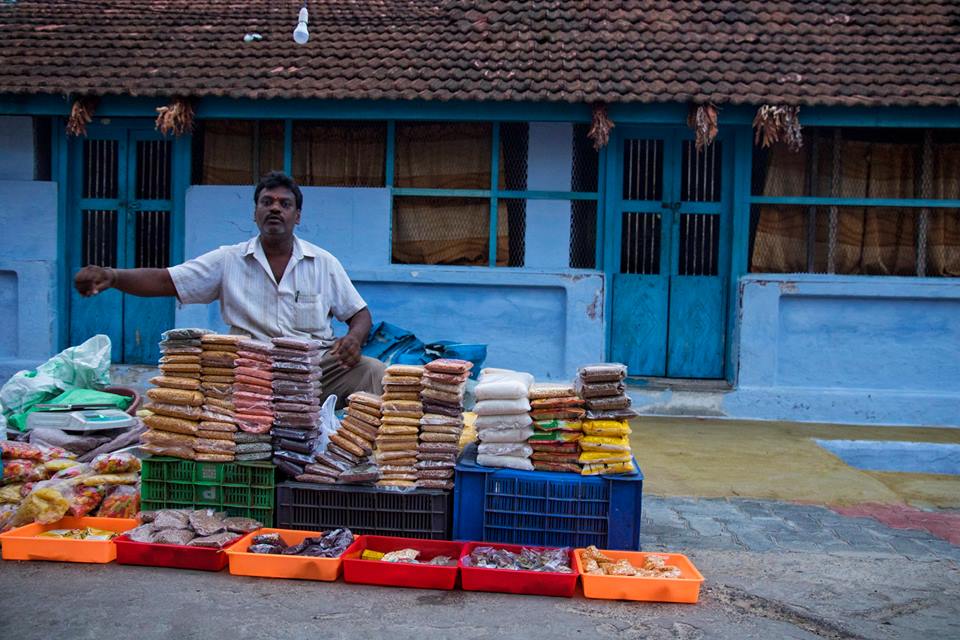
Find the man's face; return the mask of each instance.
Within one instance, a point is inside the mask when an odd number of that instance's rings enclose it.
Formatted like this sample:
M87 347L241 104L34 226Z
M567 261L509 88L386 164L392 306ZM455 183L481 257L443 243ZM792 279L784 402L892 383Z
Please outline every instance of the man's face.
M300 211L296 206L296 199L292 191L284 187L278 187L262 190L257 201L254 215L256 223L261 235L276 238L292 236L295 227L300 221Z

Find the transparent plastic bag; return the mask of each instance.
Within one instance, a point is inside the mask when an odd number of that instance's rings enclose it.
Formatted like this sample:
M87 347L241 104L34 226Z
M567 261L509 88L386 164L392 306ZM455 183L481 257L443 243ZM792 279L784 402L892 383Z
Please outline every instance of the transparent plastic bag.
M90 467L95 473L102 474L107 474L137 472L141 470L141 463L139 459L131 453L123 452L113 452L115 453L102 454L95 457L90 463Z
M514 415L526 413L530 411L530 407L529 402L525 396L510 400L504 399L496 399L482 400L477 402L474 407L474 412L479 416L502 415Z
M528 457L533 453L532 448L523 441L516 441L514 442L482 442L478 447L478 454L488 456L512 456L521 458Z

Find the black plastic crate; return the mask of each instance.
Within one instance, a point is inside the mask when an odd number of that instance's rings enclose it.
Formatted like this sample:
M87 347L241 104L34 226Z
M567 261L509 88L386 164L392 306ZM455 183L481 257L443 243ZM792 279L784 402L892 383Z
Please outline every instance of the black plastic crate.
M449 491L419 489L403 492L374 487L345 485L322 485L289 481L277 485L277 528L308 530L320 530L342 527L350 528L355 534L395 536L429 539L450 539L452 528L453 496Z

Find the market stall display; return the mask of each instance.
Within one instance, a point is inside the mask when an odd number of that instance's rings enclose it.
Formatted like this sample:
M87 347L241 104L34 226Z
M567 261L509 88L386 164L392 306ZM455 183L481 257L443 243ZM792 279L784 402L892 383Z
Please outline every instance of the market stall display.
M551 548L469 542L465 544L459 561L462 589L470 591L486 591L521 594L572 597L580 574L574 568L573 550L568 548Z
M635 471L629 439L630 430L628 420L636 416L636 412L630 408L631 402L625 391L626 365L611 363L584 366L578 370L577 391L586 403L586 419L583 424L584 436L579 440L580 450L579 462L582 466L582 475L598 475L628 473Z
M78 463L70 453L59 449L18 442L0 441L0 453L3 459L3 477L0 483L0 531L36 522L48 524L67 516L78 517L95 514L105 517L132 517L139 509L135 486L139 481L140 461L132 454L120 452L100 455L89 463Z
M598 550L595 546L575 551L575 567L582 577L584 594L587 598L688 603L697 603L700 587L705 579L687 557L680 554Z
M534 468L539 471L569 472L580 473L579 456L580 451L578 442L582 436L582 420L585 413L582 400L576 393L572 385L564 384L536 383L530 386L529 395L534 432L530 437L528 443L533 451L531 458Z
M238 344L237 358L235 362L237 384L243 386L234 390L232 401L238 428L235 433L235 461L242 462L267 461L272 458L273 451L271 430L273 425L274 402L272 385L274 376L273 369L273 348L271 344L243 338Z
M258 530L246 536L228 549L229 567L230 574L260 577L334 581L339 577L342 567L342 556L355 544L355 537L349 529L342 528L324 531L305 531L267 528Z
M201 360L202 348L201 337L212 332L206 329L182 328L163 332L160 347L159 376L152 378L151 383L155 386L147 391L148 403L143 407L152 413L143 419L148 430L140 436L142 450L155 455L165 455L194 460L204 401Z
M344 576L345 582L410 588L443 589L449 590L455 587L458 571L458 562L464 543L366 535L359 538L357 542L343 557Z
M273 395L273 461L284 474L292 478L309 475L306 467L314 463L314 452L320 439L320 406L319 402L321 371L319 366L320 356L320 343L313 340L283 337L273 339L272 389Z
M414 488L417 480L417 461L420 426L420 420L424 413L420 397L424 367L415 365L392 365L386 369L383 379L383 390L380 427L376 439L376 460L380 473L380 479L377 484L382 487Z
M380 477L379 469L373 458L373 452L381 418L381 397L367 392L356 392L349 395L345 417L337 423L337 428L330 436L330 441L326 450L315 455L316 464L308 468L308 472L320 477L299 477L299 481L316 482L323 484L368 484L376 482ZM330 445L334 445L332 451Z
M425 365L422 380L420 396L424 413L420 419L417 461L417 487L452 490L455 463L464 426L463 412L466 383L473 365L469 361L453 359L437 359Z
M528 396L534 378L528 373L502 369L487 368L482 371L474 391L477 401L473 411L477 414L476 426L480 443L478 450L478 463L485 466L510 468L520 470L533 470L534 466L530 460L533 450L527 442L533 433Z
M116 558L115 536L137 526L137 520L113 518L68 516L45 524L37 522L18 527L0 535L3 560L39 560L87 563L110 563ZM79 532L91 532L95 535L84 535ZM109 532L113 537L101 532ZM77 531L80 535L71 534Z
M169 509L153 512L142 512L139 517L140 525L128 531L113 541L117 547L117 563L217 571L226 566L227 558L221 551L248 533L261 528L261 523L249 518L230 517L212 510L190 510Z

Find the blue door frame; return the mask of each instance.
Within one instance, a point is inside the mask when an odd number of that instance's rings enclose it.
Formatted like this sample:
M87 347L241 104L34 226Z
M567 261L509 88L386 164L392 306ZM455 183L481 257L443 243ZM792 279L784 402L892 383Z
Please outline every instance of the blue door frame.
M179 143L166 140L154 130L152 121L132 119L90 124L86 137L68 139L69 195L67 206L67 248L71 275L88 263L124 268L161 265L148 255L148 246L166 246L166 264L174 264L181 256L183 179L183 160L189 161L189 140ZM158 344L160 332L174 325L174 300L170 298L139 298L111 289L91 298L81 298L70 281L70 307L69 344L78 344L93 335L101 333L110 336L112 344L111 360L118 363L156 363L159 356ZM163 151L151 154L143 146L149 143L163 145ZM165 243L158 240L158 234L169 234Z
M681 127L618 127L613 134L607 158L604 265L611 291L609 358L626 363L631 376L719 379L725 377L728 282L730 255L733 147L722 134L701 155L694 151L692 131Z

